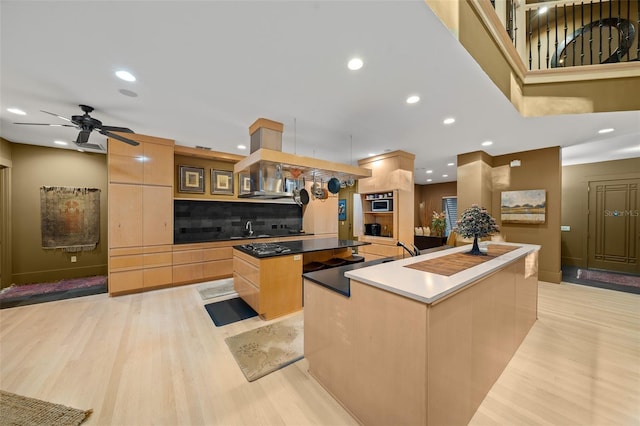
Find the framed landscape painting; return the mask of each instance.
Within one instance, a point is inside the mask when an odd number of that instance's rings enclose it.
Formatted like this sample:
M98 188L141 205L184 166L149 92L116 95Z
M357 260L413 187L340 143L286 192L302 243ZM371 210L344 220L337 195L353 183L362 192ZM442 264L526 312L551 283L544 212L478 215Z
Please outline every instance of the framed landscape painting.
M501 193L501 223L517 223L540 224L545 222L546 206L546 192L543 188L539 190L505 191Z

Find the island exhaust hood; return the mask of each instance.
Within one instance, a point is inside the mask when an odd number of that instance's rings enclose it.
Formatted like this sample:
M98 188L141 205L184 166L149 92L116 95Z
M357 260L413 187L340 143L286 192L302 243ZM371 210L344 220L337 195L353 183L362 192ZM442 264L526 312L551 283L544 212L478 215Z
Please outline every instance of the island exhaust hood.
M326 181L334 177L343 182L372 176L370 169L341 164L282 152L282 140L283 124L264 118L260 118L250 126L249 131L251 138L251 144L250 155L234 165L234 172L240 174L239 183L240 188L238 198L251 198L272 199L293 197L292 188L287 184L289 180L295 185L301 185L301 182Z

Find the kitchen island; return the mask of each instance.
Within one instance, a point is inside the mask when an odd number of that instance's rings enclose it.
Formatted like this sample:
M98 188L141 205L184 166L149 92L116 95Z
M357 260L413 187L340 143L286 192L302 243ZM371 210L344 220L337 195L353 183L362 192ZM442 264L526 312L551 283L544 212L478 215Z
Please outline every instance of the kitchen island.
M463 246L347 271L349 282L348 296L320 283L319 273L304 274L304 314L305 332L304 355L309 364L309 372L360 422L366 425L379 424L463 425L468 423L478 407L511 358L537 318L537 256L540 246L504 243L491 245L484 262L447 275L425 271L431 267L439 267L461 257L471 246Z
M306 240L282 241L275 243L252 243L233 246L233 266L234 288L238 295L257 312L262 319L268 320L297 311L302 310L302 275L306 264L324 268L336 264L353 262L357 260L353 255L352 248L370 243L332 238L319 238Z

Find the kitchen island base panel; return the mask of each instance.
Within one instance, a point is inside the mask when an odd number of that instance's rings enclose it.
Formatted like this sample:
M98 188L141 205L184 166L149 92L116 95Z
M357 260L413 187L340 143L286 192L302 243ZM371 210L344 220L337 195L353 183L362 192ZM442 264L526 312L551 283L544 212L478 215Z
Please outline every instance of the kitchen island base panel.
M360 422L367 425L388 424L466 425L523 340L536 319L538 272L527 268L524 257L430 304L412 299L351 279L351 297L346 297L306 279L304 283L305 351L310 373Z

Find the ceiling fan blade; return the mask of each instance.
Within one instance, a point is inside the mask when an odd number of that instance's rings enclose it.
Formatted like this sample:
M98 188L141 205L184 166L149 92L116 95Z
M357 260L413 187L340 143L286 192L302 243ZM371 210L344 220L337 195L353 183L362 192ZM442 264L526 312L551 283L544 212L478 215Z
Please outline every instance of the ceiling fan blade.
M90 143L78 144L76 141L76 145L80 148L85 149L92 149L101 151L105 152L106 151L102 145Z
M78 135L76 142L76 144L85 144L88 142L89 136L91 132L86 130L81 130Z
M100 133L107 136L111 138L113 138L128 144L135 146L139 145L139 142L134 141L130 139L120 136L114 133L108 132L110 131L101 130Z
M76 127L78 126L66 124L58 124L38 123L27 123L15 122L12 124L25 125L38 125L43 126L62 127Z
M49 111L40 110L40 111L57 117L63 120L71 122L71 120L67 118L54 113L48 112Z
M116 132L127 133L135 133L135 132L128 128L121 127L109 126L102 125L101 128L104 131Z

